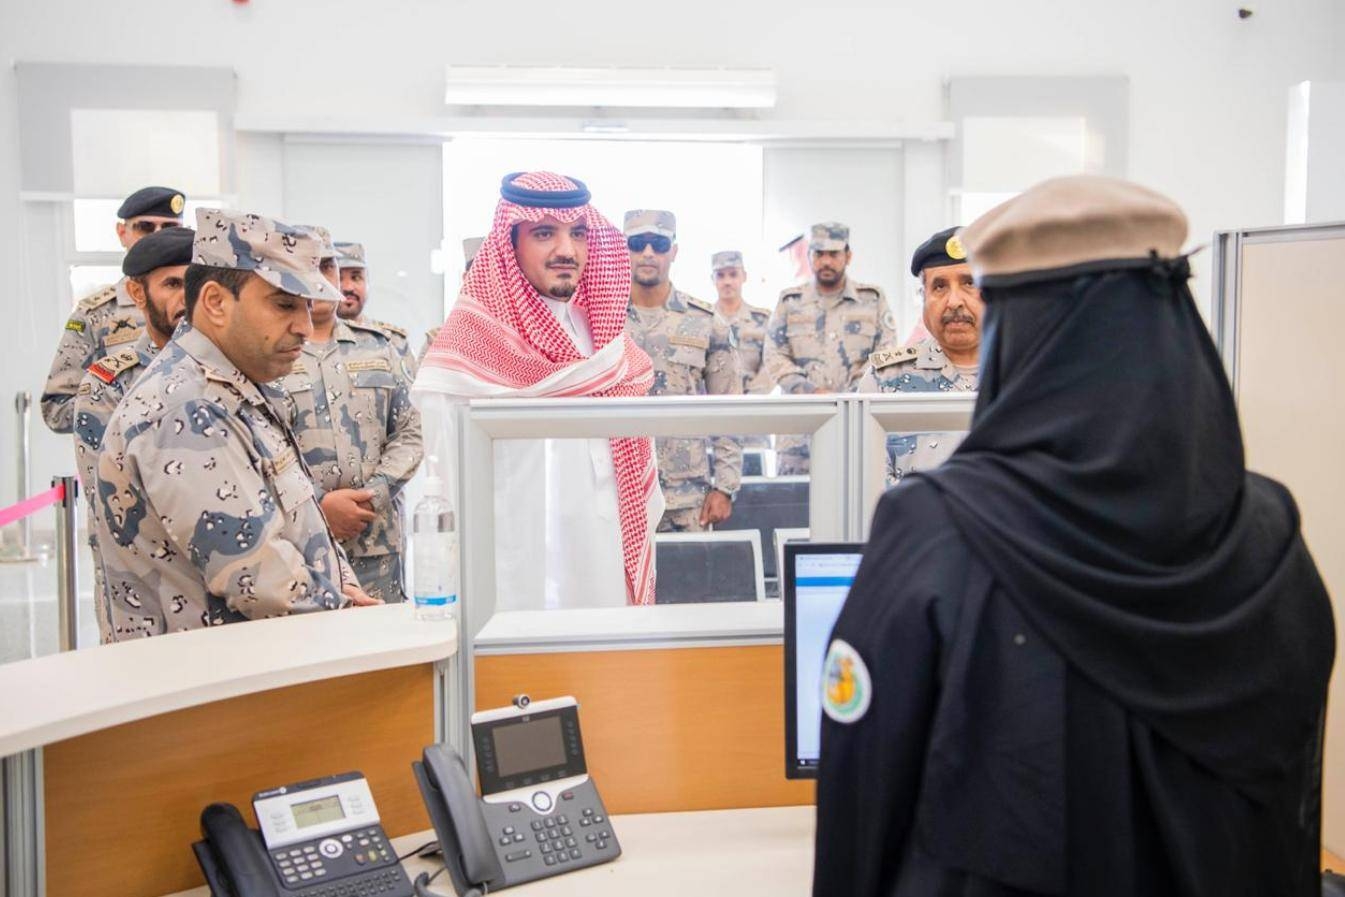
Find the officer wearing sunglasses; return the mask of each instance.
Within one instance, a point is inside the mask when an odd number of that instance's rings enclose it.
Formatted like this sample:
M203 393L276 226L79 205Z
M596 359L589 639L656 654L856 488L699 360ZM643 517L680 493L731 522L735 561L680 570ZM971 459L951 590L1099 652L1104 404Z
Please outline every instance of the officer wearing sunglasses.
M624 230L631 256L632 290L626 325L627 334L653 359L655 381L649 395L741 394L743 386L731 328L708 303L673 288L668 272L677 254L675 218L671 212L656 210L634 210L626 213ZM658 531L700 531L729 518L741 478L742 450L738 440L729 436L656 438L657 461L666 510L658 526Z
M128 291L124 277L115 284L101 288L78 302L65 325L40 403L43 419L55 433L71 433L73 429L73 399L86 370L93 362L138 339L144 331L144 317ZM186 201L183 193L170 187L150 186L136 191L127 197L117 211L116 233L122 246L128 250L141 239L164 228L181 226Z

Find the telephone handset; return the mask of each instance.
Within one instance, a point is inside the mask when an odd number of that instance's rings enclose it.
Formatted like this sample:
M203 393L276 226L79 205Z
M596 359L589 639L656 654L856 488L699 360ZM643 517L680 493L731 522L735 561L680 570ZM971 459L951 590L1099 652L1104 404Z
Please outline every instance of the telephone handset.
M578 719L578 703L572 696L534 703L521 695L512 707L480 712L472 716L472 732L482 796L478 798L461 757L445 744L426 747L421 760L412 764L444 857L448 875L458 897L470 897L616 859L622 853L595 785L587 773ZM432 895L424 874L415 884L416 895Z
M264 791L253 795L253 807L262 831L250 830L238 808L226 803L209 804L201 813L202 840L192 846L214 897L330 897L380 894L386 897L411 897L414 891L383 830L366 780L357 771Z

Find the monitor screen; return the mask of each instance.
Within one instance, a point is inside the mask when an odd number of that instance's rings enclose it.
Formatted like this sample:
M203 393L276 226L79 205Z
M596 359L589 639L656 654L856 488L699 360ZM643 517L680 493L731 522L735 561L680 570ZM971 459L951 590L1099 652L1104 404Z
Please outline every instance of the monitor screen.
M786 736L786 778L811 778L816 776L820 746L822 668L831 631L844 603L862 558L862 543L791 543L784 546L785 676Z

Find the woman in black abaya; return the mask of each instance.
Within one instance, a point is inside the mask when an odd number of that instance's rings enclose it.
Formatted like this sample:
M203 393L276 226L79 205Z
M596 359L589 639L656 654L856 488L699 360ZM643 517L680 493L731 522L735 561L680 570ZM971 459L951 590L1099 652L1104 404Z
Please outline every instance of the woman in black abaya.
M1236 410L1222 366L1186 285L1185 220L1173 203L1122 181L1080 177L1047 182L993 211L962 233L987 304L980 393L970 435L945 466L904 483L881 501L859 574L833 634L827 672L868 691L859 715L825 690L814 895L1146 895L1303 895L1318 893L1320 734L1334 645L1330 602L1299 533L1298 509L1283 486L1246 471Z

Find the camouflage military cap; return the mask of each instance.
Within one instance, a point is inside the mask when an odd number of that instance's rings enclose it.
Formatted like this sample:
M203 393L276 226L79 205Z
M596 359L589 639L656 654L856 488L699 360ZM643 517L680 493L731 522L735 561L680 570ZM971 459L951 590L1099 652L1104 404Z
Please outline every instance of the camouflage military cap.
M321 239L311 231L258 215L211 209L198 209L196 215L196 236L193 246L192 263L197 264L252 272L270 284L290 294L314 300L340 301L342 296L320 272L319 265L323 250Z
M313 225L296 225L296 227L309 231L319 238L322 244L321 255L322 260L338 258L339 254L331 238L330 233L325 227Z
M837 222L826 222L813 225L810 232L809 251L839 251L847 248L849 240L849 227Z
M673 213L665 210L632 210L625 213L624 224L624 233L627 237L643 234L652 234L672 239L676 239L676 219Z
M339 267L345 269L366 268L366 256L363 244L355 242L337 242L335 244Z
M712 257L712 271L716 272L720 270L732 268L744 268L742 253L735 250L729 250L714 253Z

